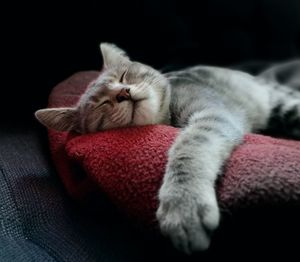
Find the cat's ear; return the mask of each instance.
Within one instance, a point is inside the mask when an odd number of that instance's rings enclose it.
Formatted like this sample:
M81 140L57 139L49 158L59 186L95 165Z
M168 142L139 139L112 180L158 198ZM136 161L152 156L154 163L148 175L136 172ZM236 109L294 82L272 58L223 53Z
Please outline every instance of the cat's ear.
M76 114L77 110L74 108L49 108L47 109L42 109L35 112L35 116L39 121L40 122L48 128L54 129L60 131L67 131L74 130L76 126Z
M102 52L103 64L104 68L110 68L128 63L130 61L129 58L124 51L113 44L107 43L101 43L100 46L101 54Z

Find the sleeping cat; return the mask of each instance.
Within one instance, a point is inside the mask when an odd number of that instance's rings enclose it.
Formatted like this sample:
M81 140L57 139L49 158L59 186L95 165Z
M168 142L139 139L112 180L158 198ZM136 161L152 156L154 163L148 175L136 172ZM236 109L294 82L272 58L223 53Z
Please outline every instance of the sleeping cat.
M157 216L162 233L169 237L177 248L187 253L204 250L209 247L211 234L219 226L220 214L216 197L215 184L217 177L221 172L222 167L234 148L241 143L245 134L265 130L274 123L292 138L300 138L300 91L284 86L275 84L239 71L207 66L198 66L164 74L146 65L131 61L124 51L111 44L104 43L100 45L103 58L103 70L97 79L92 82L80 99L76 106L69 108L55 108L38 110L35 115L39 121L47 127L62 131L75 131L81 133L89 133L118 127L157 124L170 124L182 129L168 153L168 161L162 185L159 192L159 205Z

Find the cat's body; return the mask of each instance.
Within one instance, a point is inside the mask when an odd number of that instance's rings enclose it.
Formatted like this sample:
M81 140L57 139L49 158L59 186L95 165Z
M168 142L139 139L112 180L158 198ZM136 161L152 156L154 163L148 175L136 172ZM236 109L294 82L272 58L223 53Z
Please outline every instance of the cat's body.
M167 169L163 185L160 190L160 206L157 213L162 231L171 236L174 245L188 253L194 251L206 249L209 243L210 234L217 226L219 222L219 215L214 188L217 175L221 173L223 164L230 155L234 147L241 143L244 134L251 132L258 132L268 129L273 117L276 116L278 121L284 120L284 126L290 126L290 130L285 130L292 138L300 138L300 91L297 95L288 87L276 85L242 72L213 67L199 66L166 74L170 82L171 88L171 97L170 108L172 125L183 128L180 135L170 149ZM288 114L294 118L287 118Z
M191 116L196 112L202 112L210 110L214 117L223 117L219 115L225 110L227 114L240 119L236 119L243 127L246 132L265 128L271 111L270 87L266 85L262 86L254 77L248 74L238 71L215 67L197 66L178 71L165 74L171 85L171 101L170 105L171 119L171 124L180 127L186 126ZM223 116L224 120L227 117Z
M169 151L168 162L163 182L159 194L159 205L157 216L162 232L170 238L176 247L188 253L195 251L204 250L209 246L211 233L219 224L220 214L216 198L215 184L218 174L222 172L222 167L234 148L241 143L244 135L249 132L255 132L267 129L277 118L285 130L285 135L289 135L293 138L300 138L300 93L297 89L292 90L288 87L276 85L242 72L214 67L199 66L163 75L150 67L129 60L123 51L114 46L107 44L101 46L104 62L104 71L87 90L75 108L53 109L46 109L37 111L36 116L46 126L60 130L75 130L82 133L95 132L100 130L124 126L152 124L171 124L182 129Z

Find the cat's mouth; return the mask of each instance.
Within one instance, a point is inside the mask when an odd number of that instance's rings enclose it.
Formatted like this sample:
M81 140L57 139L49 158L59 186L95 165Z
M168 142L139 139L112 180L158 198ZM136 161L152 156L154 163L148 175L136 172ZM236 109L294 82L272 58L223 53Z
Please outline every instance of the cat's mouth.
M133 125L134 123L134 121L138 105L142 100L145 100L143 99L135 99L137 100L131 99L132 103L132 109L131 116L131 120L130 124Z
M132 104L132 108L131 117L130 125L134 125L136 123L134 122L137 111L140 103L142 103L142 101L146 100L146 98L143 98L139 99L131 99Z
M130 119L131 117L129 124L130 126L139 125L139 122L141 122L139 118L141 117L139 111L141 111L143 106L142 103L149 98L149 97L148 93L144 92L142 92L138 89L134 88L131 88L130 91L130 98L129 100L131 104L131 114Z
M136 104L137 102L133 100L132 101L132 105L131 120L130 124L131 126L134 122L134 118L136 109Z

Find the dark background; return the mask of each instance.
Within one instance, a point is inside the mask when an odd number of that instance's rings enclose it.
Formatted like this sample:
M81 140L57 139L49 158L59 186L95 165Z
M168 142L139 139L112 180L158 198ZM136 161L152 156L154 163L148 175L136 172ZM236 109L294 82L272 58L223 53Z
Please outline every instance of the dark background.
M27 121L32 118L34 110L47 105L47 97L53 86L77 71L86 70L100 70L102 61L99 51L99 42L113 42L126 50L131 58L151 65L159 69L170 70L193 64L206 64L228 66L245 63L266 64L298 57L300 53L300 2L296 0L212 0L192 1L152 0L130 1L82 1L70 3L63 1L42 1L35 3L23 3L11 2L9 7L4 9L2 37L5 72L4 77L8 77L8 83L1 86L1 118L10 121ZM251 70L256 67L246 67Z

